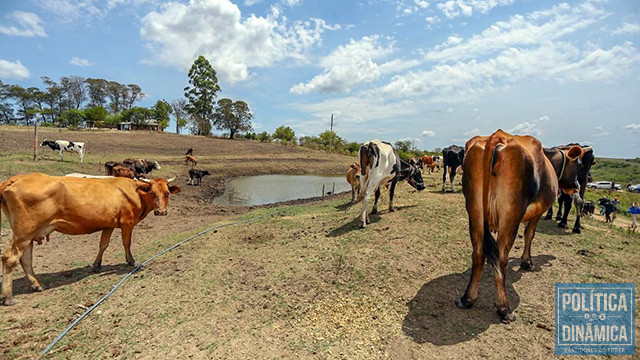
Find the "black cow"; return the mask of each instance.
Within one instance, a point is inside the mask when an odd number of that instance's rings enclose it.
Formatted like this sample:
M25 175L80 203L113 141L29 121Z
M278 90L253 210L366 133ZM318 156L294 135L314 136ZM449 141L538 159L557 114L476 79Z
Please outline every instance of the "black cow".
M581 161L578 173L578 182L580 186L579 198L573 197L565 193L561 193L558 199L559 208L556 217L556 221L559 221L558 226L561 228L566 228L568 220L568 216L570 211L572 202L575 204L577 212L576 221L572 231L575 233L581 233L580 217L583 204L582 203L586 189L586 185L591 177L590 170L591 166L595 164L595 158L593 152L593 148L590 146L583 146L576 143L572 143L568 145L557 147L561 149L567 149L573 146L581 146L584 152ZM552 218L553 211L552 206L548 211L545 219L548 220ZM562 211L564 206L564 214Z
M193 155L193 149L191 148L189 148L186 153L185 155Z
M583 204L581 212L580 216L589 217L594 214L595 210L595 204L589 201L585 201Z
M463 161L465 152L465 148L456 145L452 145L442 150L443 158L443 179L442 192L445 192L445 188L446 180L447 176L449 176L451 191L455 193L454 184L454 180L456 173L458 167L462 166Z
M207 175L211 175L208 171L204 170L205 171L201 170L191 169L189 171L190 179L188 183L190 185L201 185L202 178Z
M131 164L127 164L121 163L114 161L109 161L104 164L105 170L105 175L110 176L115 176L114 172L114 168L118 166L120 167L127 168L133 171L134 173L134 177L140 179L140 178L144 178L144 175L136 170L135 166Z

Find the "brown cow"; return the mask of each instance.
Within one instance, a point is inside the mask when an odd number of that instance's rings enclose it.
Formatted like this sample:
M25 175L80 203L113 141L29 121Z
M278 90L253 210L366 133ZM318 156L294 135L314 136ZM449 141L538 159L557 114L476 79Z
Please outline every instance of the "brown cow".
M505 287L505 278L509 252L516 237L520 223L527 223L524 233L525 246L521 260L523 269L531 269L530 247L539 219L554 201L559 187L564 191L571 193L578 190L577 175L579 160L583 150L579 147L573 147L561 155L566 157L559 167L555 167L546 155L540 142L532 136L514 136L499 130L488 137L476 136L468 141L465 148L463 186L469 221L469 231L473 248L472 257L472 274L465 294L455 302L458 307L465 308L471 307L478 296L478 286L485 259L493 266L496 289L496 307L503 323L508 323L515 320L508 303ZM493 236L490 232L497 232L497 243Z
M197 158L195 156L191 155L186 155L185 158L185 164L187 164L191 163L192 166L196 166L198 162Z
M117 165L113 167L113 176L116 177L123 177L132 179L136 178L136 175L135 171L130 168L126 167L118 166Z
M422 164L428 169L428 173L433 173L436 166L436 165L434 162L432 157L428 155L424 155L421 159Z
M360 168L359 163L355 162L351 164L346 174L346 178L347 182L351 185L351 195L352 193L351 203L355 203L355 199L356 191L359 196L360 192Z
M98 255L93 265L94 271L98 271L101 267L103 253L109 244L110 237L115 228L121 228L126 261L130 265L134 266L135 262L130 250L133 227L146 217L152 211L157 215L163 216L167 214L169 195L181 192L180 188L169 184L173 179L157 179L141 181L119 178L96 179L92 178L58 177L35 173L14 176L0 183L0 207L7 217L13 231L12 243L2 254L3 272L2 293L5 305L15 304L12 293L12 273L19 261L34 291L42 291L42 287L35 275L32 265L32 255L33 241L41 241L54 231L72 235L90 234L98 231L102 231Z

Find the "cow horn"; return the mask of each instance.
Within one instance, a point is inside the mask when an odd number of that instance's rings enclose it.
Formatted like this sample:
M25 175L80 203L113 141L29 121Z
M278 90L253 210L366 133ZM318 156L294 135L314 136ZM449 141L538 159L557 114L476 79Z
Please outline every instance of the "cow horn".
M175 175L174 177L167 179L168 184L169 183L173 182L176 178Z
M583 147L583 151L586 152L593 149L593 146L586 146L588 147Z
M138 180L148 183L151 183L151 180L144 178L139 178Z

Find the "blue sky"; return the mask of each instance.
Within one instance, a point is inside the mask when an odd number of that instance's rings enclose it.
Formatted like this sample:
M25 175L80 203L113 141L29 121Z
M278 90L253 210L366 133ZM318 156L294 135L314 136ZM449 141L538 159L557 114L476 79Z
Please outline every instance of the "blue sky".
M18 0L0 2L0 79L6 83L43 87L40 77L85 76L139 84L147 96L139 105L149 106L159 99L173 100L182 97L189 66L202 53L217 70L222 91L218 96L245 100L254 113L255 130L272 132L278 125L290 125L298 135L315 135L327 129L333 112L336 132L350 141L414 139L418 148L426 149L464 143L471 135L489 134L498 128L514 133L535 135L547 146L578 141L596 146L596 155L616 157L640 157L640 2L633 0L602 0L558 2L525 0L380 0L360 1L338 0L202 0L180 1L137 0Z

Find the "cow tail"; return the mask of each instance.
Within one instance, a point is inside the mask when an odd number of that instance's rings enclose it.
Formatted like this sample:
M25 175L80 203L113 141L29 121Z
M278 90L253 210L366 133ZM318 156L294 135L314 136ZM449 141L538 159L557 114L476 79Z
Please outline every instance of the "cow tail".
M0 236L2 233L2 207L4 200L2 196L2 194L5 188L10 185L13 181L10 182L8 180L0 183Z
M497 243L491 232L488 224L485 220L484 224L483 247L483 254L487 260L487 261L493 268L498 277L502 278L502 273L499 264L499 256Z

